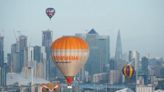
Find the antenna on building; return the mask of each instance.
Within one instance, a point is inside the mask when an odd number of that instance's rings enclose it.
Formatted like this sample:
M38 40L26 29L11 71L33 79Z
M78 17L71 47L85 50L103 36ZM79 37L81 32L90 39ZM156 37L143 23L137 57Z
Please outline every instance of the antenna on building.
M18 36L22 35L21 34L21 31L19 30L17 31L18 37L16 34L15 30L13 30L14 35L17 42L19 41Z
M21 35L21 31L19 29L17 32L19 36Z
M16 35L15 30L13 30L14 36L16 40L17 43L18 39Z
M147 57L150 59L150 54L149 52Z
M34 81L34 65L33 58L33 54L32 50L34 49L30 49L34 47L30 44L32 43L29 43L29 47L30 53L31 53L29 58L31 59L29 60L28 64L29 62L28 67L30 67L31 73L31 85L33 85Z

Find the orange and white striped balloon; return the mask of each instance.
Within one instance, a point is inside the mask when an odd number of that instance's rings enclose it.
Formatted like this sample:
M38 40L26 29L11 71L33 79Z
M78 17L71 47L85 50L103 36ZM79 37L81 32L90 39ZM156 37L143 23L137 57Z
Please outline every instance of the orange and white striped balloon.
M87 60L89 55L89 48L87 42L85 41L81 38L73 36L63 36L52 43L52 48L51 46L52 52L52 57L54 61L54 62L65 77L67 81L68 86L69 85L72 85L74 77L80 70L83 67Z

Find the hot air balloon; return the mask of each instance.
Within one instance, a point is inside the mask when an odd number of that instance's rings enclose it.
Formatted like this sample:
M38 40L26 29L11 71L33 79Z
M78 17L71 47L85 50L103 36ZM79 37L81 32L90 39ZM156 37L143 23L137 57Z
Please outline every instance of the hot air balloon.
M86 62L88 58L89 54L89 48L87 42L85 41L81 38L73 36L64 36L60 38L53 42L51 47L52 51L52 57L54 62L57 66L59 69L63 74L65 76L68 87L68 88L72 88L72 84L74 79L74 75L75 77L76 75L84 65Z
M123 75L124 73L125 78L130 79L131 79L135 72L135 70L133 66L129 64L127 65L125 65L122 70Z
M40 86L41 88L41 92L60 92L60 84L58 83L49 83L45 84L41 84ZM40 91L39 90L39 92L40 92Z
M53 8L47 8L46 11L47 16L50 18L50 21L51 19L54 15L55 13L55 9Z

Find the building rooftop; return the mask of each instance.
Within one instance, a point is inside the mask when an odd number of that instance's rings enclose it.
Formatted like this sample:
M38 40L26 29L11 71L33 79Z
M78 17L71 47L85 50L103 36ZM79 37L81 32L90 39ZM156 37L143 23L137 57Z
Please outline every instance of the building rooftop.
M98 34L93 28L87 33L90 34Z
M158 89L158 90L153 91L155 92L164 92L164 90L163 90Z
M129 88L125 88L123 89L115 91L118 92L135 92L133 91Z
M8 73L7 76L7 85L11 85L17 83L19 84L17 85L29 85L27 84L31 83L31 78L24 78L21 74L13 73ZM44 83L48 83L50 82L44 79L38 78L33 78L33 84L40 84Z

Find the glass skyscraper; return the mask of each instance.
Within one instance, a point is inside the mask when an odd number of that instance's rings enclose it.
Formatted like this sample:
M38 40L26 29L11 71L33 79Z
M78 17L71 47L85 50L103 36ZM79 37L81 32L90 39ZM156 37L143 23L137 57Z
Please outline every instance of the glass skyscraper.
M16 43L12 44L11 47L11 53L12 54L8 53L9 57L8 55L8 64L10 68L10 70L9 68L10 72L21 73L22 70L25 65L26 67L25 63L26 65L28 58L28 53L27 40L27 36L23 35L21 35L17 38L16 39Z
M7 85L6 84L6 77L7 69L7 65L8 64L4 63L4 37L0 35L0 87L3 86Z
M41 47L39 46L34 46L34 59L38 64L41 60Z
M19 54L20 66L21 70L20 68L21 71L22 69L23 68L25 63L27 62L28 58L28 53L27 40L27 36L23 35L20 35L19 38L19 42L18 40L19 45L18 49L19 47Z
M21 65L19 57L21 56L19 56L18 43L15 43L11 45L11 61L10 66L11 64L10 69L11 67L11 72L20 73L21 71Z
M116 67L115 65L116 69L117 69L121 70L123 66L122 57L122 45L121 38L120 31L119 29L117 37L116 46L115 57Z
M46 79L49 80L54 80L56 73L56 71L54 63L52 62L51 55L51 47L50 49L52 42L52 31L50 30L44 30L46 31L42 31L42 46L44 46L46 51L45 50L46 54L46 62L47 60L46 65Z
M3 66L4 60L4 37L0 35L0 66Z
M104 35L100 35L93 29L91 29L86 35L86 41L88 42L90 50L90 52L87 64L86 65L86 69L91 75L97 73L106 72L107 70L108 64L109 66L110 50L110 41L109 36Z

